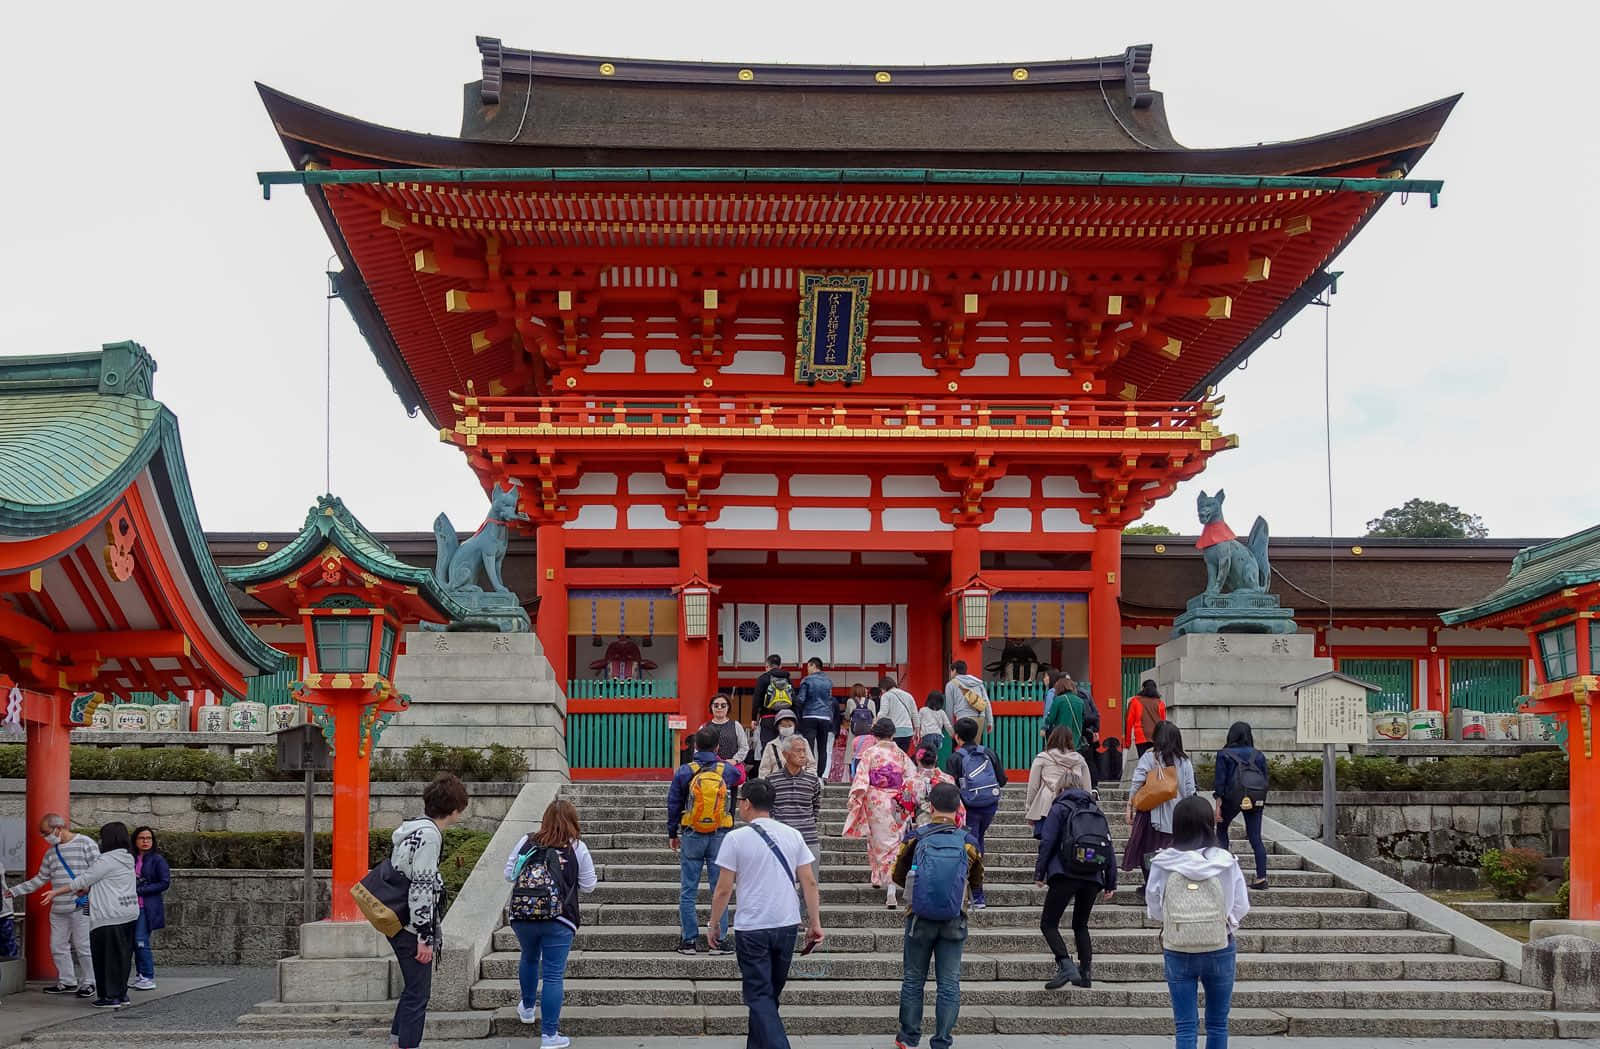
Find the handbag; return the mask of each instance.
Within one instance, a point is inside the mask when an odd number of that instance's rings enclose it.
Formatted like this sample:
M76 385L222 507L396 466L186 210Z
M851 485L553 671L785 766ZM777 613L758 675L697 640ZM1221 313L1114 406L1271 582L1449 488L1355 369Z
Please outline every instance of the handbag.
M1176 798L1178 794L1178 771L1176 767L1157 764L1152 769L1143 783L1132 799L1132 805L1137 811L1148 812Z
M385 859L365 875L350 891L358 908L369 923L386 938L391 938L399 933L409 921L409 897L411 882L406 875L394 867L390 859Z

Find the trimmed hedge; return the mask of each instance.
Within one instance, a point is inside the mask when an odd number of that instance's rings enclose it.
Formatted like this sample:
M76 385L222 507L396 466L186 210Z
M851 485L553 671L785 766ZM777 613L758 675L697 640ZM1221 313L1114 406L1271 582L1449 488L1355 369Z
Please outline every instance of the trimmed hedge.
M1546 750L1512 758L1489 758L1466 755L1406 765L1387 757L1337 758L1336 780L1339 790L1377 792L1452 791L1532 791L1569 789L1568 766L1564 752ZM1321 790L1323 766L1320 756L1294 759L1279 759L1269 762L1269 779L1272 790L1289 791ZM1213 781L1213 764L1196 761L1196 784L1204 793Z
M265 746L233 758L190 747L106 747L80 745L71 747L71 776L78 780L145 780L205 782L274 781L300 781L302 774L277 772L275 747ZM524 779L529 768L521 751L494 743L485 751L467 747L451 747L426 740L397 755L385 751L371 763L371 782L426 782L443 772L453 772L466 782L518 782ZM0 744L0 778L25 778L25 744Z

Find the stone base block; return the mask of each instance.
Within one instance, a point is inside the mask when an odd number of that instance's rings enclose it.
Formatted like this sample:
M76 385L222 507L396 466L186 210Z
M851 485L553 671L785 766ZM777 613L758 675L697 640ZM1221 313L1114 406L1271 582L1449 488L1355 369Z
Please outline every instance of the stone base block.
M338 958L312 959L295 956L278 961L277 1000L281 1002L384 1002L395 996L394 988L402 985L398 964L391 958Z
M369 923L363 922L323 920L300 925L299 957L304 959L375 958L388 958L392 950L385 939Z
M1530 920L1530 941L1559 936L1576 936L1600 943L1600 921L1550 918Z
M26 980L26 964L24 959L20 957L15 959L0 962L0 996L15 994L20 992L24 989Z
M1184 731L1185 747L1194 752L1214 751L1224 743L1229 726L1237 720L1252 725L1257 747L1271 755L1321 751L1319 746L1299 746L1295 739L1295 701L1292 694L1281 691L1283 686L1333 669L1332 660L1314 655L1314 639L1311 635L1219 634L1187 634L1162 644L1157 650L1154 677L1166 703L1169 718Z
M1583 922L1563 920L1533 921L1532 926L1566 926L1582 934L1560 934L1531 940L1523 949L1522 983L1551 990L1556 1010L1600 1010L1600 922Z

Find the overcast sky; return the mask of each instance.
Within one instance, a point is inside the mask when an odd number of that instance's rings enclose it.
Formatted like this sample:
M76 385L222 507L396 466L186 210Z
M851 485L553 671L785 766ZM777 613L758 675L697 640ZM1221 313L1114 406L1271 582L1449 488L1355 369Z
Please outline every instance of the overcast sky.
M1446 180L1440 209L1392 200L1334 266L1345 271L1331 313L1335 533L1360 535L1367 520L1416 495L1480 513L1494 536L1555 536L1600 522L1595 406L1600 389L1600 348L1576 323L1597 276L1584 249L1597 232L1593 70L1572 41L1588 37L1566 5L1515 4L1515 21L1381 3L1304 4L867 2L840 7L759 3L302 3L74 4L9 8L0 56L6 251L0 252L0 354L59 353L135 338L158 358L157 395L178 414L203 523L208 530L293 530L323 485L324 266L331 247L302 194L285 189L263 202L254 173L289 166L252 86L256 80L340 112L410 130L457 134L463 83L479 78L474 34L499 35L511 46L599 55L767 62L898 64L1037 60L1119 53L1129 43L1153 42L1152 77L1179 140L1192 147L1248 144L1330 131L1462 91L1464 100L1414 175ZM1192 532L1195 490L1225 486L1235 527L1263 513L1277 535L1328 534L1323 419L1323 310L1311 308L1223 383L1226 428L1243 440L1146 519ZM484 499L458 452L402 409L341 306L334 305L333 489L371 528L426 530L439 508L467 528L482 518Z

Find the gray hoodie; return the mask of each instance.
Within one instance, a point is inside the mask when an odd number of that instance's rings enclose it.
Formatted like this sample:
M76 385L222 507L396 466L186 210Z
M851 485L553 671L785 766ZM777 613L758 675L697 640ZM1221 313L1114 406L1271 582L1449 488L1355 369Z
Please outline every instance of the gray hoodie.
M946 708L950 713L952 721L958 721L964 717L985 722L992 720L988 709L980 711L967 702L964 692L970 691L977 695L987 704L989 699L986 689L981 679L970 674L957 674L948 682L945 690L946 698Z
M101 854L88 871L69 882L70 891L81 893L87 889L89 896L89 913L91 929L130 923L138 919L139 909L134 859L127 850L119 848Z
M1236 859L1231 853L1215 846L1201 850L1164 849L1154 855L1145 891L1148 916L1157 921L1162 920L1164 893L1169 875L1196 880L1215 877L1221 880L1224 899L1227 903L1230 930L1237 929L1250 907L1247 889Z

